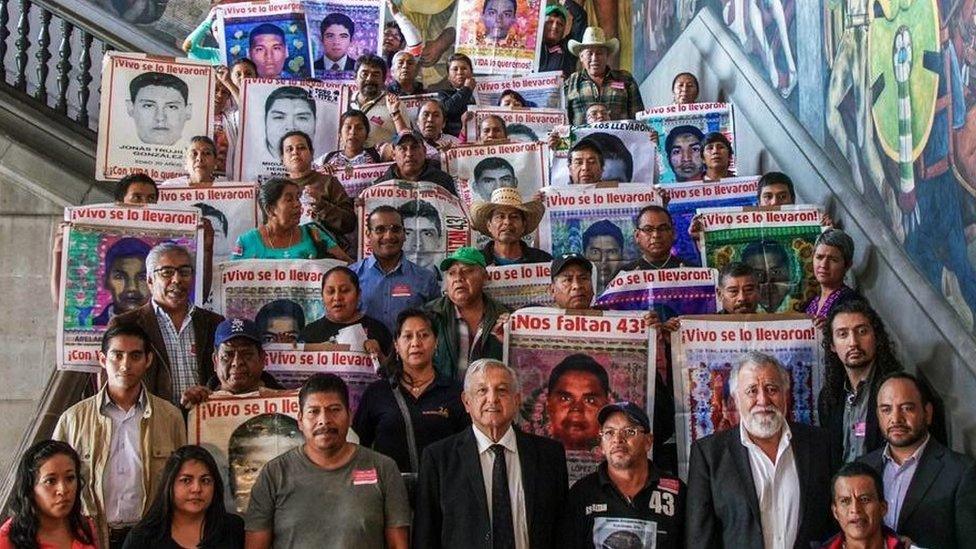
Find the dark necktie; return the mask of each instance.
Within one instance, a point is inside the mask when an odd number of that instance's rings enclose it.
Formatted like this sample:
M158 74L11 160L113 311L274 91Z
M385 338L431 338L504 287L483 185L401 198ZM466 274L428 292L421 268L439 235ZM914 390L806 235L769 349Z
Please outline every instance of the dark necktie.
M334 62L332 65L331 70L334 71L339 71L340 69L340 68L339 64Z
M491 501L492 509L492 549L515 549L515 537L512 513L511 499L508 487L508 474L505 456L505 447L496 443L489 448L495 455L493 464Z

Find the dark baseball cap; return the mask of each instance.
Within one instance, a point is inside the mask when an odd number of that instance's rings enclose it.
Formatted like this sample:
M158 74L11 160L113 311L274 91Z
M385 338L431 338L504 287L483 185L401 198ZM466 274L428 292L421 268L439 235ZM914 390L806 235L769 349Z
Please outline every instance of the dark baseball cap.
M630 401L621 401L606 405L598 412L598 423L602 426L609 416L617 412L623 413L633 421L643 427L646 431L651 432L650 420L647 414L643 408Z
M261 334L256 324L251 320L240 318L228 318L219 324L216 329L214 339L215 349L219 349L221 344L233 338L242 337L255 341L260 349L262 342Z
M419 144L423 144L424 140L423 136L415 130L399 133L394 136L392 140L392 146L398 146L408 139L413 139Z
M580 254L576 253L568 253L552 260L551 267L551 278L554 280L558 274L568 266L574 264L579 265L585 269L588 273L592 273L593 267L592 262Z

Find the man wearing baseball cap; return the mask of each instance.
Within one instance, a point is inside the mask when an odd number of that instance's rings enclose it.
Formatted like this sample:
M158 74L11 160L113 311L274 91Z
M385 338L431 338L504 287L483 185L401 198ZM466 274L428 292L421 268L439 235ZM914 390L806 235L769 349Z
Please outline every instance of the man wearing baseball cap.
M554 259L551 264L551 283L550 292L555 302L556 307L564 309L590 309L594 298L594 293L592 277L593 269L593 263L580 254L576 253L569 253Z
M605 459L594 472L581 479L570 489L563 527L573 547L656 547L660 549L684 547L684 533L686 486L679 478L659 469L647 456L652 447L654 437L648 415L643 408L632 402L623 401L606 405L598 413L600 444Z
M441 170L438 162L427 159L424 137L415 130L399 133L393 137L392 142L394 164L381 176L374 183L392 180L403 180L413 182L425 181L440 185L456 196L457 192L453 178L445 172Z
M236 318L228 318L218 325L215 332L213 360L215 367L215 374L208 382L206 386L199 385L188 388L182 395L181 404L185 408L203 402L213 394L230 395L243 395L264 389L279 390L285 389L270 374L264 371L265 353L262 347L262 335L255 323L248 319Z
M461 247L441 262L440 269L444 275L444 296L427 303L424 308L432 314L438 335L434 361L434 365L439 374L462 380L469 363L482 358L502 359L502 343L497 335L499 318L508 313L507 308L484 293L483 288L487 279L486 262L483 254L474 247Z
M546 7L543 35L543 43L540 50L539 67L539 72L552 71L561 71L564 77L568 76L575 70L578 60L577 56L571 53L568 48L569 40L581 40L587 25L587 15L584 9L574 0L566 0L564 5L552 4ZM572 23L571 31L566 35L566 26L571 15Z
M525 235L530 234L537 228L545 210L544 205L538 201L523 202L521 195L517 188L500 187L493 190L489 202L475 201L471 206L469 215L471 228L493 239L481 250L488 265L506 265L545 262L551 261L551 255L542 250L528 246L523 239Z

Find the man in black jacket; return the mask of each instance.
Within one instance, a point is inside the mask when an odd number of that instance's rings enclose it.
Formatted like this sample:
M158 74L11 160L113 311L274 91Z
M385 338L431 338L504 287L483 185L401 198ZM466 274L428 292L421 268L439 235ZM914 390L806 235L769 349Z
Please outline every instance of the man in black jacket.
M559 442L520 431L512 425L521 401L516 373L503 363L492 358L475 361L466 371L462 400L472 419L472 428L432 444L424 450L421 460L413 530L413 546L426 549L449 548L477 548L544 549L564 546L559 526L568 489L568 476L564 451Z
M561 71L565 78L575 71L579 59L569 51L568 44L570 39L580 41L587 26L587 15L584 9L573 0L566 0L564 5L553 4L546 7L543 40L539 54L539 72L554 71ZM572 25L569 34L565 33L567 22L572 15Z
M394 162L382 176L376 179L375 183L392 180L403 180L413 182L430 182L441 186L457 197L457 192L453 178L439 168L439 164L426 158L423 136L416 131L411 131L398 134L393 138Z

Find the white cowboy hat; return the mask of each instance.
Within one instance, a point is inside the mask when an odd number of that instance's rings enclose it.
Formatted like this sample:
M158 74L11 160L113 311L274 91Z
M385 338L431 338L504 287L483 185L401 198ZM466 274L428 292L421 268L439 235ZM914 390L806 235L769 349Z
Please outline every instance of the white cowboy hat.
M525 220L525 234L532 233L538 226L544 213L545 207L541 202L536 201L524 202L518 189L509 187L499 187L492 192L489 202L476 201L471 204L469 217L471 228L483 234L490 236L487 225L495 209L502 207L509 207L514 208L522 212Z
M581 41L569 40L568 45L568 49L573 55L578 57L581 51L586 48L601 47L607 48L609 55L615 54L619 49L619 43L618 39L614 38L607 40L603 28L590 26L586 28Z

